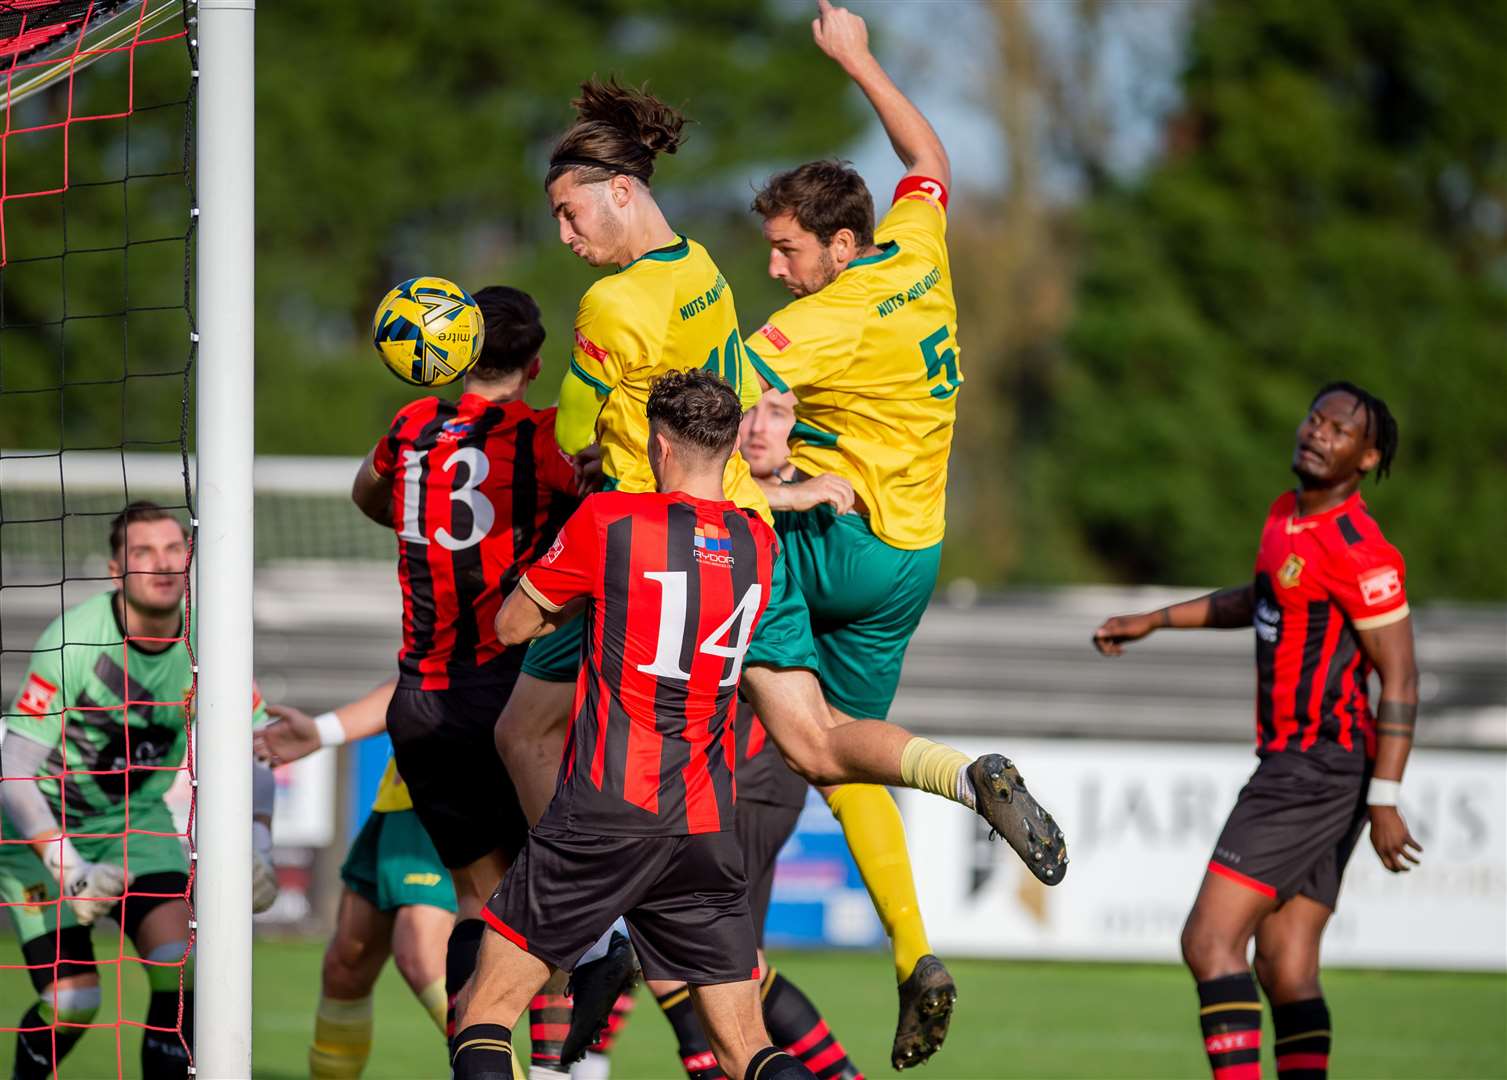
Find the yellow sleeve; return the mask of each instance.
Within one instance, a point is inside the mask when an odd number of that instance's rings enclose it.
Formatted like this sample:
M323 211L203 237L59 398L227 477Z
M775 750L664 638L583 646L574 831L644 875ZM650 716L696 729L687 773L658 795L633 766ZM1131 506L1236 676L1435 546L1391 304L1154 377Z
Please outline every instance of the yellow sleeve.
M848 311L821 303L820 293L794 302L773 315L746 340L744 348L749 363L770 386L782 392L825 383L846 368L854 339L839 332L848 322Z
M946 210L940 201L920 191L912 191L898 198L874 231L876 242L894 240L905 246L918 247L942 258L946 257Z
M554 428L557 443L562 450L569 454L578 454L595 440L595 425L605 395L601 395L589 384L576 376L573 371L568 372L561 386Z
M562 384L555 426L557 442L566 453L578 453L595 440L595 424L602 405L628 371L642 363L647 351L642 333L624 316L631 316L634 305L607 303L594 285L583 298L576 318L570 364Z

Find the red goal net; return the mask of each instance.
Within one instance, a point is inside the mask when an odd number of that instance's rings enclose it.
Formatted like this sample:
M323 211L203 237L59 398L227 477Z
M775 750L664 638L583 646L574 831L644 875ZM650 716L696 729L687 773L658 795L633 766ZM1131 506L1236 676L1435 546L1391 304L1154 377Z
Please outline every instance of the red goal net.
M196 217L192 169L196 68L193 7L176 0L0 0L0 598L0 1024L0 1072L18 1076L191 1075L192 867L191 707L194 683L188 595L176 630L146 629L127 612L132 580L173 579L186 591L194 532L188 458L194 335L191 268ZM128 506L149 499L182 525L181 547L161 546L144 562L112 543L112 525ZM109 897L110 865L118 866L120 902L100 903L92 927L77 924L81 907L62 894ZM58 828L37 833L37 806L44 805Z

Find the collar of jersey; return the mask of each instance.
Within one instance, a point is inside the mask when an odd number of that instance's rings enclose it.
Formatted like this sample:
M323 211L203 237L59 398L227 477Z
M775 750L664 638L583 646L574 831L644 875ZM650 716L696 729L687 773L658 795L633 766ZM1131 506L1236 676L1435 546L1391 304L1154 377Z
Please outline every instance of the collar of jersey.
M1296 494L1292 512L1289 514L1286 524L1286 532L1290 534L1308 529L1357 506L1364 508L1364 501L1358 489L1338 505L1322 512L1305 516L1298 516Z
M866 265L874 264L886 260L899 253L900 247L897 241L884 241L878 245L881 249L879 253L854 260L844 269L850 269Z
M649 251L630 262L618 271L620 273L645 260L664 261L675 261L685 257L689 254L689 248L688 239L682 234L677 234L678 242Z

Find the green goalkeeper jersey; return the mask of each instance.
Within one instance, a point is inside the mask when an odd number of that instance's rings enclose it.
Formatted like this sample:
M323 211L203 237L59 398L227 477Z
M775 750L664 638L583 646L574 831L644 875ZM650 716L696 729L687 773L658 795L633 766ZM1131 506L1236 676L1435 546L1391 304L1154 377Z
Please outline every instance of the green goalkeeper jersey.
M67 611L49 625L38 640L23 685L5 719L11 730L53 748L38 783L58 819L72 833L83 818L96 827L85 831L108 831L97 826L126 825L127 817L163 800L185 760L194 681L189 650L182 640L156 652L147 650L158 643L127 643L113 590L96 596ZM257 720L265 720L265 710L253 687L253 709Z

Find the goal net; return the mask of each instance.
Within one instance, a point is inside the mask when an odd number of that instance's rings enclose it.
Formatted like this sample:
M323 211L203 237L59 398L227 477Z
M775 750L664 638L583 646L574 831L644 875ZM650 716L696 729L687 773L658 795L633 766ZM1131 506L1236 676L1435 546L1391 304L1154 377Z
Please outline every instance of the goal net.
M115 585L108 572L110 524L133 500L151 499L170 511L194 535L188 452L195 343L191 272L195 230L193 171L195 64L192 19L179 0L0 0L0 565L0 722L52 748L51 757L22 774L12 773L12 754L0 760L0 782L46 795L67 843L86 861L105 861L113 849L136 880L122 887L123 902L92 926L92 956L76 961L66 944L71 906L57 897L70 869L43 862L5 799L0 805L0 1065L17 1053L16 1075L131 1075L144 1037L189 1061L183 987L191 963L187 954L142 956L130 943L131 908L192 899L193 873L168 894L145 860L133 871L128 863L145 842L183 846L183 867L192 867L192 829L162 825L143 802L189 768L190 757L160 746L166 729L172 745L190 744L193 683L147 686L131 671L133 640L100 641L79 606ZM66 684L74 655L99 655L93 675L108 686L118 670L118 694L91 697ZM47 991L58 977L96 976L101 990L94 1010ZM177 638L136 639L151 651L188 647L192 591ZM146 1007L149 986L157 1003L176 986L177 1008ZM128 463L150 460L146 476ZM52 1059L77 1046L55 1069Z

